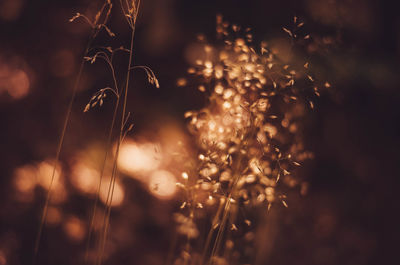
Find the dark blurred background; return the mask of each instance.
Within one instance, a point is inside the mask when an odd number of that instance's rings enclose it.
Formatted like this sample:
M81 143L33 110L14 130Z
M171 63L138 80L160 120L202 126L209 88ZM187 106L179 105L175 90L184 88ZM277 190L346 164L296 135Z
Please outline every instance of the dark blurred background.
M136 72L129 98L129 109L133 114L135 134L150 138L163 131L163 126L170 121L184 131L183 112L201 107L205 102L195 87L176 85L177 79L185 75L189 62L188 55L198 33L202 33L210 39L215 38L215 16L221 13L227 21L252 28L256 40L278 40L287 37L281 28L291 24L294 14L305 22L304 31L311 35L312 43L308 48L309 58L320 79L329 81L331 88L324 91L306 120L305 145L316 157L299 171L309 184L308 195L302 196L296 191L288 197L289 209L277 208L266 263L275 265L312 264L396 264L398 243L397 193L400 174L399 147L400 119L399 102L400 17L395 7L387 1L357 0L284 0L277 1L211 0L198 1L176 0L143 0L135 38L135 64L145 64L154 70L162 87L158 89L148 84L144 73ZM32 189L31 184L15 184L17 170L54 158L57 144L71 91L90 29L80 20L70 24L67 20L79 11L93 18L102 1L78 0L0 0L0 206L0 264L30 264L44 198L44 189L36 188L27 195L20 192ZM124 227L125 231L113 230L120 238L110 245L111 257L106 264L162 264L169 247L172 227L171 214L174 203L153 197L138 182L127 183L123 205L113 212L112 226ZM103 148L112 111L111 103L83 115L82 110L92 94L98 89L113 84L104 72L105 64L88 64L83 75L61 159L65 165L79 151L89 146ZM78 229L92 203L79 193L73 191L68 193L68 202L58 204L54 224L45 227L38 264L76 264L76 258L85 248L84 233ZM117 47L121 45L128 46L129 33L117 5L112 14L110 26L119 35L112 39L102 33L97 43Z

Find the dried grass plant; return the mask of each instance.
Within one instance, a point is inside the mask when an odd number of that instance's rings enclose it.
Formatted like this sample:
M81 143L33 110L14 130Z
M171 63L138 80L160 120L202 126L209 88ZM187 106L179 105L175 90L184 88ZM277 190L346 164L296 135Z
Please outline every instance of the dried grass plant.
M109 221L115 184L117 178L118 166L117 162L121 144L128 132L132 130L133 124L129 123L130 114L127 110L127 100L131 77L133 69L143 69L147 75L149 82L159 88L158 81L153 71L148 66L135 66L133 61L134 53L133 49L136 24L140 6L140 0L120 0L120 5L123 16L128 24L131 34L129 48L119 47L114 49L111 47L92 47L92 43L101 30L105 30L110 37L116 37L116 34L107 26L113 7L111 0L106 0L92 21L84 14L78 13L68 21L72 22L78 19L82 19L86 21L92 29L87 46L85 50L75 83L67 111L57 150L50 183L42 213L40 225L35 245L33 263L36 263L42 233L48 211L55 175L64 141L65 134L70 120L70 116L76 96L77 91L81 78L85 62L94 63L98 60L104 61L107 65L113 81L114 87L109 87L103 88L94 93L83 111L86 112L97 105L102 106L107 95L110 94L116 97L112 119L108 133L106 148L100 174L100 178L92 211L89 225L85 258L85 263L89 264L89 249L91 248L93 233L95 219L99 201L100 191L106 168L106 164L111 148L112 140L112 136L118 121L118 114L120 115L119 119L118 134L111 175L111 180L108 186L105 207L105 214L103 219L102 230L97 240L97 254L94 263L98 265L102 264L103 254L109 228ZM114 63L114 56L118 51L127 54L128 61L124 80L117 80L117 76Z
M171 250L166 261L167 265L195 265L258 264L257 252L245 253L245 244L257 249L254 238L258 226L263 225L260 216L264 218L274 204L288 206L284 187L302 186L293 174L304 160L311 158L312 154L305 150L302 137L302 120L308 109L314 107L313 99L319 95L319 88L330 84L317 82L311 73L309 63L305 61L283 62L266 43L254 44L251 29L229 24L218 15L216 31L221 42L217 47L201 38L204 56L188 69L189 79L200 83L197 88L206 95L208 102L203 109L185 112L189 130L198 148L197 157L186 157L185 168L177 185L181 190L181 200L180 210L174 216L176 222L177 240L171 244ZM100 89L93 94L83 111L86 112L97 106L102 106L109 97L115 97L112 118L108 131L106 147L100 173L100 179L90 218L85 255L85 264L102 264L110 223L110 216L115 184L118 177L118 158L121 146L127 134L133 127L128 109L128 96L133 70L143 69L150 83L159 88L158 81L154 73L148 66L134 66L134 37L141 0L120 0L119 4L131 34L128 48L92 47L92 43L101 30L105 30L110 38L118 37L108 25L113 6L111 0L106 0L93 20L78 12L70 21L84 19L92 29L87 46L84 52L67 111L56 154L51 180L43 210L34 252L35 264L52 193L52 187L77 91L85 64L102 61L106 64L114 86ZM111 178L107 191L105 210L100 233L94 234L94 222L99 206L100 190L112 148L114 131L118 134L112 159ZM307 41L311 36L299 32L304 24L295 16L292 29L282 28L290 37L292 44ZM122 79L118 80L114 59L116 52L127 55L127 65ZM90 249L95 249L95 258L89 255Z
M176 214L177 232L183 236L182 246L178 247L178 255L173 264L192 265L258 264L259 260L256 253L245 253L246 245L251 245L253 250L257 248L254 234L263 221L250 217L269 213L272 204L280 204L288 208L284 186L294 187L303 184L296 180L294 173L304 160L311 158L312 154L304 149L302 134L302 121L308 110L314 108L313 99L319 95L319 87L325 86L313 79L308 61L283 62L268 46L265 42L258 46L254 45L251 30L223 21L222 16L217 16L217 33L222 44L215 46L207 42L203 36L200 37L204 52L188 70L191 79L199 81L198 89L208 97L208 104L200 110L185 112L190 131L196 141L199 151L197 160L187 165L187 171L182 173L182 180L177 184L182 190L183 199L180 213ZM294 17L292 30L282 28L290 37L292 45L309 40L310 36L300 32L304 23ZM203 229L208 226L208 232Z

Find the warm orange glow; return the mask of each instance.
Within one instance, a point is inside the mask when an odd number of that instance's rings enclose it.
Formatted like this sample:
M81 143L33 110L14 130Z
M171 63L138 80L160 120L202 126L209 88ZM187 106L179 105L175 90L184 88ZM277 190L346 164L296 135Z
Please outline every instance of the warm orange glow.
M277 128L274 126L270 124L265 124L263 128L265 132L266 132L271 136L269 137L273 137L276 136L277 132Z
M102 180L99 197L101 201L105 204L106 204L110 205L111 191L113 193L112 195L111 206L113 207L121 205L124 199L125 194L123 188L122 184L117 181L116 180L113 186L113 192L110 186L111 178L107 177Z
M161 162L161 153L157 150L157 146L151 143L136 143L132 141L127 141L121 145L118 160L118 164L121 171L133 177L138 177L138 174L150 172L157 169Z
M51 185L51 181L53 173L53 161L43 161L38 164L28 165L23 166L18 168L14 171L14 175L13 184L18 193L16 194L18 199L21 201L29 201L33 199L34 191L35 187L39 186L45 189L45 190L49 190L50 186L52 191L51 196L51 202L56 203L61 203L65 201L67 197L67 192L64 185L64 182L60 167L56 168L54 175L53 183Z
M49 161L43 161L37 166L38 174L37 183L46 189L49 189L51 183L53 171L53 167L54 167L53 163ZM54 173L53 188L57 188L58 186L62 185L60 178L60 174L61 172L59 168L56 168L56 169Z
M177 81L177 86L181 86L179 87L183 86L186 86L187 84L187 80L184 78L179 78Z
M100 176L98 171L89 167L83 163L79 162L73 166L72 170L71 179L70 179L73 186L79 190L84 193L88 193L92 194L96 193Z
M9 87L8 92L10 96L16 99L22 98L28 94L30 83L28 76L25 71L19 70L15 70L9 78Z
M19 99L24 97L28 94L30 87L30 80L27 72L21 68L21 66L14 65L10 64L6 61L2 61L0 56L0 93L6 92L14 99ZM20 61L19 57L14 59L17 61ZM21 64L23 63L18 63Z
M65 222L63 226L63 228L65 232L70 239L74 241L79 241L83 240L86 233L86 231L84 223L79 219L77 217L71 216Z
M36 184L37 171L35 167L33 166L27 165L16 169L14 173L14 185L18 191L24 193L28 193L32 191L35 188Z
M183 172L182 175L181 175L183 179L187 180L189 178L187 173L185 172Z
M159 142L161 147L162 155L162 163L167 164L171 159L173 155L181 154L182 150L185 150L185 152L191 152L187 145L188 140L186 135L183 131L181 127L174 121L169 121L162 124L162 130L159 131Z
M163 170L158 170L160 171L156 171L150 176L149 185L149 189L152 194L160 198L165 199L172 197L176 190L176 180L175 176L171 173L167 171Z
M54 166L52 161L44 161L39 163L37 167L38 172L37 179L37 184L43 187L44 189L49 190L50 186L52 191L51 196L51 201L55 203L60 203L66 200L67 195L67 191L65 190L63 178L61 174L61 168L57 167L54 174L53 182L52 183L53 172Z

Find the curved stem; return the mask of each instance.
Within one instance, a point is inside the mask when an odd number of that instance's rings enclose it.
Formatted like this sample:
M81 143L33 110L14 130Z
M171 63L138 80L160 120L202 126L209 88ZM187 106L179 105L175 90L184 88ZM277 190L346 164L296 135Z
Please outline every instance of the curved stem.
M120 146L122 141L125 121L127 101L130 76L131 67L133 62L133 45L135 29L136 21L136 15L133 21L133 25L131 35L130 45L129 60L127 70L126 81L123 101L122 114L119 136L117 145L116 152L113 164L113 169L108 191L107 198L106 207L106 211L103 222L104 227L102 235L100 239L100 243L97 264L101 265L102 261L103 254L108 232L109 222L110 215L114 189L115 185L117 169L118 167L117 162L119 154Z

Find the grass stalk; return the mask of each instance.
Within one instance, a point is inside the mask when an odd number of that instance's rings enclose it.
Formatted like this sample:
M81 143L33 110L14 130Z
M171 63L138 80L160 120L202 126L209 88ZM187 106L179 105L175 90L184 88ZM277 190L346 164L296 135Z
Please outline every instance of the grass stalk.
M80 65L76 79L74 84L71 97L69 101L66 113L63 124L63 126L59 140L56 153L56 157L54 161L52 173L50 182L46 196L45 203L42 212L39 227L34 246L33 265L37 264L36 263L40 245L41 238L43 233L43 229L46 221L48 210L49 203L51 199L51 194L54 182L56 169L59 162L60 158L61 151L64 143L64 140L69 123L73 105L76 97L78 87L80 82L84 67L85 61L84 57L86 56L89 50L95 35L96 30L93 30L88 42L83 56Z
M96 264L101 265L108 233L113 195L114 191L115 184L117 177L118 165L117 163L121 144L125 135L124 130L127 120L128 115L126 111L127 105L127 101L129 86L130 78L132 69L133 59L133 50L134 38L136 23L137 16L140 4L140 0L132 8L134 15L129 18L131 29L131 35L129 53L129 60L127 69L125 86L123 98L123 102L119 135L113 165L112 173L110 182L107 194L106 207L106 211L104 216L103 225L103 230L100 236L100 241L98 251L98 256ZM123 16L126 16L125 12ZM131 3L135 3L134 1Z

